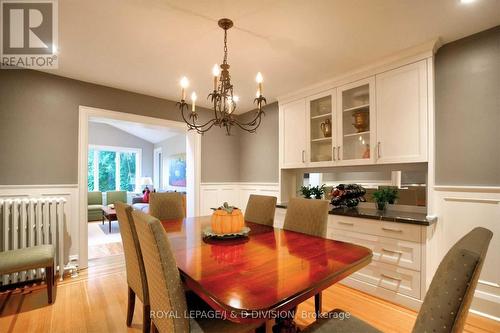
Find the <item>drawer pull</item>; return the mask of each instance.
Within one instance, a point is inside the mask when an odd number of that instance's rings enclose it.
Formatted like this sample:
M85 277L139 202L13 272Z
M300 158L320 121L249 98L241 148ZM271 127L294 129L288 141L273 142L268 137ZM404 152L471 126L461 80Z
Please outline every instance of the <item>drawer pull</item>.
M403 255L403 252L401 251L393 250L382 248L381 250L384 252L397 253L395 254Z
M401 278L397 278L383 273L381 273L381 276L387 278L398 281L402 281L402 279Z
M351 226L354 226L354 223L339 221L337 222L340 224Z
M386 227L382 227L382 230L394 232L398 232L399 233L404 231L400 229L395 229Z

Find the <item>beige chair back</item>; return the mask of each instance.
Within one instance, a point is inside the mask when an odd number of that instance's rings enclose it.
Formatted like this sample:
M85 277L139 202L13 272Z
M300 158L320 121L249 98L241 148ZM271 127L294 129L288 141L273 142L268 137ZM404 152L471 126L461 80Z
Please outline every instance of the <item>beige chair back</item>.
M448 252L440 263L428 290L413 329L413 333L428 332L462 332L478 280L491 238L493 234L487 229L478 227L474 229L458 241Z
M288 205L283 228L289 230L307 234L320 237L326 237L329 204L328 201L311 199L297 198L293 198L289 201Z
M168 192L166 193L151 193L149 203L150 203L149 210L149 214L155 217L160 220L177 219L181 219L185 217L185 211L184 211L182 194L177 192Z
M276 197L271 196L255 195L253 194L249 196L247 205L245 211L245 221L257 223L265 225L273 226L274 220L275 210L277 201Z
M144 264L139 242L136 230L132 220L132 207L126 204L120 202L116 202L115 205L116 212L121 234L125 258L127 277L127 282L129 286L135 293L145 306L149 304L149 295Z
M145 266L148 285L150 293L150 303L152 314L151 318L157 329L161 332L189 332L190 327L189 322L185 315L187 308L184 290L181 281L179 272L165 231L159 220L151 216L135 210L132 213L133 220L137 231Z

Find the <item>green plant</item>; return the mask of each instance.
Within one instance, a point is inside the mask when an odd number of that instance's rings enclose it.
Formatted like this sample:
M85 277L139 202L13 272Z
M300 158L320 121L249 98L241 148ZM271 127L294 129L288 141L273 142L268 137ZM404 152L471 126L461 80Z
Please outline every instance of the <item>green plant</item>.
M303 197L307 199L311 199L312 191L311 187L309 185L307 186L301 186L299 192Z
M312 195L316 198L314 199L321 199L325 191L325 189L326 185L324 184L320 186L315 186L310 188L311 194Z
M398 198L398 192L396 188L386 187L385 188L381 188L374 192L372 196L373 196L374 201L377 203L385 203L394 204L395 200Z

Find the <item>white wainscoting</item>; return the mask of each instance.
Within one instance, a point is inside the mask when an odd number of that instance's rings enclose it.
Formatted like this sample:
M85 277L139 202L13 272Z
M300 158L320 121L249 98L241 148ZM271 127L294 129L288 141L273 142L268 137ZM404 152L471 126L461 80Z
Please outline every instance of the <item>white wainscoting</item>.
M58 184L56 185L0 185L0 198L32 198L55 197L62 197L66 199L66 203L64 207L64 213L66 217L66 227L70 238L64 240L65 247L64 252L65 257L68 255L78 259L79 249L78 202L78 184Z
M435 207L438 218L433 248L437 248L431 258L435 269L444 255L455 242L469 231L478 226L486 228L493 232L493 237L490 243L487 255L476 290L474 299L471 308L472 312L500 321L500 191L500 187L469 187L447 186L434 186L434 193Z
M220 206L225 202L237 207L244 211L249 197L252 194L268 195L277 197L279 202L279 183L260 183L238 182L226 182L222 183L200 183L200 210L199 215L210 215L212 212L211 208L215 208Z

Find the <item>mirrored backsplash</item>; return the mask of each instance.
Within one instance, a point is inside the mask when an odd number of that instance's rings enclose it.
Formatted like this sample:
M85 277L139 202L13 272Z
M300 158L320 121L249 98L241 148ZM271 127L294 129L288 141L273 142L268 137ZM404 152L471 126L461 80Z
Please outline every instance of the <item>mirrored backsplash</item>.
M362 186L366 189L366 193L365 198L367 203L374 203L373 196L373 192L381 188L388 187L397 188L398 198L394 204L399 205L425 207L427 206L427 163L422 164L392 165L377 166L376 168L370 167L345 168L338 170L331 169L326 172L316 172L304 173L303 178L303 185L309 185L313 186L325 184L325 199L331 199L330 193L332 188L340 184L358 184Z

